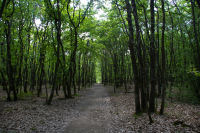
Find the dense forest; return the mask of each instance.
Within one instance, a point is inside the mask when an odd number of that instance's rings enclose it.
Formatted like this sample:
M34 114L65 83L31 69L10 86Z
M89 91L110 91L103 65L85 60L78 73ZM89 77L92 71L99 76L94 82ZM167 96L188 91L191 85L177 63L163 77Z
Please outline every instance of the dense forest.
M150 114L157 112L162 115L164 111L166 101L179 101L192 104L199 104L200 94L200 0L124 0L83 0L1 0L0 9L0 88L1 98L5 101L17 101L22 99L22 97L43 97L44 101L47 105L51 105L54 97L59 96L67 100L76 97L82 89L90 87L95 83L101 83L106 86L113 86L113 93L117 93L120 90L127 94L132 92L134 88L134 101L129 101L130 103L134 102L135 110L135 114L147 113L151 124L153 121Z

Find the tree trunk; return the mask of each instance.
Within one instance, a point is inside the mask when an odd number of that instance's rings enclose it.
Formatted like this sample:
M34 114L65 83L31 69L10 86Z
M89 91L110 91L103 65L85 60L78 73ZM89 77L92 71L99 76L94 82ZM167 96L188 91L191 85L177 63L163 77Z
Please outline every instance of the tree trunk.
M139 19L138 16L136 4L135 0L132 0L132 3L133 15L135 19L133 20L135 20L136 30L137 46L138 50L137 48L138 52L138 58L140 65L140 74L138 75L139 81L138 80L139 84L139 88L141 89L141 103L142 111L146 111L147 106L146 99L146 94L144 88L145 90L144 85L144 78L146 73L145 72L145 67L144 65L145 59L143 59L142 52L142 40L140 34L141 34L140 31Z
M174 24L173 17L170 11L169 4L168 5L168 10L171 22L172 29L171 32L172 32L171 35L170 50L170 63L169 68L171 72L169 73L173 73L174 70L173 70L175 66L175 61L174 46ZM171 83L173 83L174 78L175 77L171 76Z
M38 97L39 97L42 92L43 78L45 74L44 65L46 50L46 45L44 44L46 39L47 39L46 36L46 32L48 31L46 31L48 24L48 22L47 22L44 32L42 39L42 41L40 41L40 39L39 40L40 46L40 50L39 65L39 76L38 91L38 95L37 93ZM38 39L39 37L40 38L38 31L37 29Z
M13 70L11 58L11 30L12 20L8 21L10 20L6 20L7 27L6 31L6 35L7 49L7 73L8 77L9 91L13 91L14 101L17 101L17 94L15 86L15 80L13 74Z
M151 16L151 35L150 50L150 72L151 88L150 96L149 107L149 111L151 112L155 112L155 91L156 81L155 66L156 62L155 57L155 45L154 43L155 37L154 33L155 29L155 20L154 5L154 0L150 0L150 4Z
M161 74L160 61L160 43L159 38L160 40L159 33L160 35L159 31L160 33L159 28L159 11L157 8L157 44L156 42L157 46L156 55L157 55L156 60L157 58L157 68L156 72L157 76L157 89L158 87L157 93L157 97L160 97L161 93L161 79L160 72Z
M18 80L16 84L18 85L15 85L21 89L22 85L22 77L23 63L24 51L24 47L22 35L23 27L23 23L21 19L20 22L21 20L19 27L19 36L20 50L20 56L19 63L18 68L19 66L18 71L18 76L17 80Z
M80 91L81 85L81 51L79 54L78 67L78 91Z
M136 114L141 112L140 102L139 95L138 76L138 70L136 60L134 44L133 28L132 20L131 11L131 6L129 2L129 0L125 0L126 4L127 14L127 18L129 30L129 46L131 57L133 71L134 75L135 91L135 100Z
M164 0L161 0L162 6L162 14L163 18L162 22L163 20L162 31L161 45L162 61L162 70L161 74L162 90L162 99L160 112L161 116L164 112L165 98L165 92L166 88L165 81L166 83L165 78L165 68L166 64L165 57L165 39L164 41L165 37L164 35L165 33L165 4L164 6L165 2Z
M73 49L71 53L70 60L69 71L68 69L69 73L68 88L68 96L71 97L73 97L69 95L71 95L71 88L72 84L74 84L74 79L76 71L76 54L78 42L78 37L77 39L78 35L77 30L78 29L74 28L74 38L75 36L74 40L75 38L74 42ZM76 94L76 87L74 86L74 94Z
M113 57L113 61L114 75L114 91L113 89L114 93L116 93L117 83L118 82L117 79L118 81L117 76L118 70L117 65L118 67L117 62L117 56L114 52Z
M194 8L195 4L193 0L190 0L192 9L192 21L193 27L194 35L196 46L197 58L195 59L196 61L197 66L196 64L197 67L199 71L200 69L200 50L198 37L198 33L196 28L196 24L195 9Z
M8 0L3 0L2 4L1 5L0 14L0 18L2 18L3 11L6 5L6 1Z
M54 19L55 19L55 23L57 32L57 50L55 51L56 53L57 58L55 66L55 70L54 75L52 88L49 98L47 102L48 105L50 105L52 101L54 95L54 91L57 86L57 75L59 67L60 62L59 64L59 62L60 58L59 60L60 54L60 46L62 42L61 41L61 15L60 8L59 4L60 4L59 0L57 0L57 17L59 18L56 18L56 15Z
M28 62L27 64L28 60L28 58L29 57L25 56L25 60L24 58L25 62L24 76L24 92L27 93L28 78ZM31 39L30 41L30 36L31 26L29 26L28 30L27 39L28 41L26 49L27 54L25 55L30 55L29 54L29 50Z
M32 63L31 68L31 78L30 89L32 92L35 88L35 81L36 83L35 79L36 67L35 55L36 57L36 46L35 41L33 45L33 50L31 60L31 65Z
M65 68L66 65L65 52L62 41L61 40L60 46L61 44L62 55L63 63L62 68L63 74L63 78L62 85L64 86L62 86L65 98L67 98L66 85L66 73L67 75L66 70L66 66Z

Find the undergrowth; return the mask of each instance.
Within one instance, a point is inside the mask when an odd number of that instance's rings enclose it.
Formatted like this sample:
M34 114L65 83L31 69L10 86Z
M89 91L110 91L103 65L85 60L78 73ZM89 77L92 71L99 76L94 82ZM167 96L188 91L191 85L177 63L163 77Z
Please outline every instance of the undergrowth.
M168 90L167 88L167 96L170 100L174 100L186 103L195 104L200 104L200 100L195 93L194 89L190 88L189 88L178 86L179 87L174 87L171 89L171 93L169 88Z

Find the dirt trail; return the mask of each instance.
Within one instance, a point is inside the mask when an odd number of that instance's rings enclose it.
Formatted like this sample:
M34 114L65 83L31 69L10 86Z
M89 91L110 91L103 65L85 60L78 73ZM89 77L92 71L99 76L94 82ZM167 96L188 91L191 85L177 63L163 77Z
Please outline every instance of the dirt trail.
M0 101L0 115L0 133L4 132L9 133L28 133L32 132L53 133L122 133L145 132L149 133L154 132L162 132L166 133L173 132L182 132L195 133L200 131L200 106L184 104L185 103L173 103L166 101L165 115L161 116L157 114L151 114L154 121L153 125L149 123L148 115L145 113L140 116L133 115L135 111L134 97L134 93L129 93L125 94L120 92L113 94L113 87L109 86L104 87L103 85L99 84L95 84L93 87L84 89L79 93L81 96L73 99L63 100L56 98L52 101L52 105L50 106L44 104L45 100L44 98L39 98L37 97L30 100L20 100L16 102L6 102ZM175 124L179 121L184 124Z
M111 124L111 112L110 114L111 106L109 94L109 89L100 84L95 84L94 86L87 91L88 92L87 97L84 97L80 102L76 108L76 109L80 111L80 116L76 119L74 120L66 127L64 132L71 133L106 133L110 132Z

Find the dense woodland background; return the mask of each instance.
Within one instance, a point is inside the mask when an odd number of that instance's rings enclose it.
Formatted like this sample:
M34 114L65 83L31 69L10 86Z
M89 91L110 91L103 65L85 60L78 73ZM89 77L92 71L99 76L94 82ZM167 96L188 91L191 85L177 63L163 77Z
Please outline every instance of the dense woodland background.
M24 97L38 96L39 97L45 97L47 105L51 103L55 95L61 95L65 98L72 98L77 95L80 89L88 87L97 82L106 85L114 85L114 93L119 89L123 89L127 94L133 86L135 94L135 99L136 113L145 112L155 112L161 103L160 114L164 114L165 100L166 98L172 101L177 100L195 104L199 104L200 92L200 18L200 0L140 0L114 0L110 1L110 7L106 6L103 1L91 0L87 3L81 4L80 0L1 0L0 19L0 81L1 89L6 93L6 97L1 97L10 101L16 101ZM104 10L107 14L100 19L95 18L95 15L100 9Z

